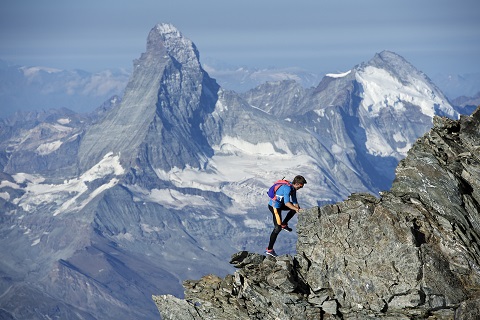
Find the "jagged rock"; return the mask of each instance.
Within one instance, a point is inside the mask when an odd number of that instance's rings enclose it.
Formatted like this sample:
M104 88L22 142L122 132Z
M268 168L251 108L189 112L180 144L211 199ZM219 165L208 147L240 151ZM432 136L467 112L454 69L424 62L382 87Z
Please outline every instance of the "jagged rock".
M457 310L456 309L455 315L455 319L472 320L478 319L480 314L480 299L477 295L477 297L473 297L473 298L462 302Z
M353 195L344 202L308 211L299 218L297 254L307 261L300 272L313 292L330 287L343 309L369 309L376 312L387 313L393 310L422 309L426 312L436 309L454 309L477 288L480 275L478 267L479 255L477 240L478 236L479 203L478 188L480 162L474 149L479 143L480 112L477 111L473 116L456 121L436 117L433 129L417 142L397 168L395 181L390 192L383 193L380 199L364 194ZM462 154L469 152L473 157L464 158Z
M335 300L329 300L322 303L321 308L325 313L334 315L337 314L337 301Z
M192 302L188 305L173 296L153 296L163 319L321 319L360 319L371 318L396 319L478 319L480 315L480 250L479 246L480 224L480 160L479 156L480 136L480 108L469 117L462 117L458 121L436 117L431 131L419 139L396 170L396 178L390 191L381 193L380 199L368 194L353 194L344 202L306 210L299 215L297 253L294 257L287 255L274 258L244 251L234 254L230 262L239 270L223 279L209 275L198 281L184 282L186 300Z
M273 258L253 253L242 252L232 255L231 263L243 265L234 275L228 275L223 279L210 275L204 277L198 281L184 281L185 293L185 300L192 303L186 305L179 299L172 296L154 296L153 298L157 305L165 306L165 312L161 312L163 317L167 319L210 319L215 318L224 319L228 318L235 319L306 319L317 319L321 312L321 308L310 304L306 299L308 290L303 281L298 277L295 259L288 255ZM183 306L187 306L189 311L188 315L184 309L181 313L175 313L175 310ZM332 305L328 305L329 310L333 309Z

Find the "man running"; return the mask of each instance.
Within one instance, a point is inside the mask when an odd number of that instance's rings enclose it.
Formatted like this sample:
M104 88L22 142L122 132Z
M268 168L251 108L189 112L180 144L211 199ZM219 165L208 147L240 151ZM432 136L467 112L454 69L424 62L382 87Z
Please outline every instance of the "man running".
M274 197L268 202L268 207L272 214L273 218L274 228L271 234L269 243L265 253L274 257L278 256L273 248L278 235L282 229L291 232L292 230L288 225L288 221L297 213L301 210L301 209L297 201L296 191L302 188L307 182L303 176L297 175L291 183L281 184L275 192ZM284 220L282 222L282 211L289 210Z

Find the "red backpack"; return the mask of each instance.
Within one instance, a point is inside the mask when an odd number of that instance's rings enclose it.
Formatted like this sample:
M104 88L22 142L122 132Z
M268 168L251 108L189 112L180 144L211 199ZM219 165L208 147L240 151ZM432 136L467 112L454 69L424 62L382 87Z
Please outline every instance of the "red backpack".
M271 186L267 192L267 194L269 197L271 199L275 201L276 199L276 191L283 185L293 186L292 185L290 182L283 179L277 181Z

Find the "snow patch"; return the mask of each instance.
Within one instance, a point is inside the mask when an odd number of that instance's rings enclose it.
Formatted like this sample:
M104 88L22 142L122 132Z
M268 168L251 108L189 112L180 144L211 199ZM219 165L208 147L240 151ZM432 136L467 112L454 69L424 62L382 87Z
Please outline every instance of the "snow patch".
M72 121L71 120L67 118L61 118L63 119L58 119L57 121L58 123L63 125L68 124Z
M405 137L401 132L396 132L393 136L394 141L398 143L405 143L405 146L403 147L397 147L396 151L400 154L406 156L408 151L412 146L412 143L408 143L408 141Z
M327 77L336 78L341 78L346 76L350 74L351 72L351 70L348 71L343 73L336 74L332 73L326 74Z
M275 151L275 147L269 142L262 143L258 143L254 144L241 139L235 137L225 136L222 140L219 145L214 147L214 150L217 150L223 153L235 154L236 152L240 152L244 154L257 155L274 155L279 153ZM284 142L282 147L285 149L286 145ZM288 149L286 153L291 153ZM278 144L282 144L280 140Z
M5 200L8 201L10 200L10 194L6 192L0 192L0 198Z
M108 174L121 175L125 173L124 169L121 165L119 155L113 155L113 152L110 152L104 156L104 157L100 162L85 173L81 176L87 181L92 181L98 178L100 178Z
M218 99L216 105L215 103L215 108L214 115L218 114L218 112L221 112L228 111L228 106L222 103L222 99Z
M403 148L397 148L397 152L405 156L406 156L407 152L411 149L412 145L411 143L407 143Z
M51 142L47 143L44 143L38 146L36 150L36 153L43 156L51 153L59 149L62 144L63 143L59 140Z
M401 132L397 132L393 135L393 139L397 142L407 142L407 139L403 136Z
M147 224L143 223L142 225L141 223L141 228L143 232L150 233L155 232L159 232L162 230L154 225L153 227Z
M13 189L20 189L20 186L17 184L11 182L7 180L2 180L4 181L0 181L0 188L9 187Z
M244 221L244 225L248 228L251 228L261 230L265 229L266 226L264 222L262 221L257 220L253 219L246 218Z
M40 183L44 181L45 179L40 175L36 175L25 173L17 173L13 175L12 176L17 183L21 184L26 182L30 182L34 184Z
M74 129L70 127L69 127L59 124L53 124L48 126L51 128L59 132L68 133L72 131Z
M395 155L394 151L389 144L385 139L381 133L374 127L369 127L365 129L367 138L367 140L365 143L366 147L370 154L377 156L385 157L389 156L393 156Z
M40 176L30 175L22 173L13 176L18 183L27 183L26 191L25 195L20 198L15 199L15 203L22 207L27 212L32 210L37 206L53 203L61 206L52 214L55 216L61 213L69 211L77 211L81 209L100 193L116 185L120 181L114 177L93 190L89 190L87 183L95 180L104 178L110 175L118 176L124 173L124 170L120 163L118 155L113 156L113 153L109 153L96 165L79 177L71 180L66 180L61 184L44 184L44 178Z
M332 144L331 149L332 153L337 155L342 153L343 152L343 148L337 144L333 143L335 144Z
M126 240L130 242L136 241L135 240L134 236L130 233L122 233L124 234L119 234L115 235L115 239L116 238L120 240Z
M153 189L145 198L145 200L157 203L162 205L167 208L174 209L181 209L188 205L199 207L208 207L211 203L201 196L193 195L188 195L180 192L176 190L164 189Z

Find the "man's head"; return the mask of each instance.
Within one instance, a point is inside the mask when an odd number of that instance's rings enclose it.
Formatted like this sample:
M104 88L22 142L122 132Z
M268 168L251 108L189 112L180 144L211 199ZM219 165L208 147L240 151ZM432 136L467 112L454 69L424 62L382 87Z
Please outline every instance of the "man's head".
M293 179L292 184L296 190L297 190L301 189L304 185L305 184L307 183L306 179L302 176L300 175L298 175Z

